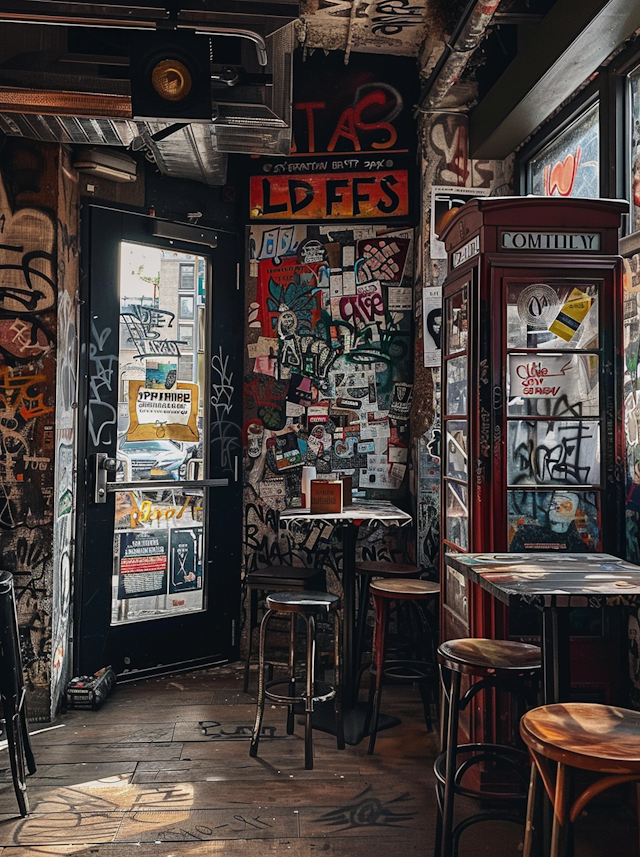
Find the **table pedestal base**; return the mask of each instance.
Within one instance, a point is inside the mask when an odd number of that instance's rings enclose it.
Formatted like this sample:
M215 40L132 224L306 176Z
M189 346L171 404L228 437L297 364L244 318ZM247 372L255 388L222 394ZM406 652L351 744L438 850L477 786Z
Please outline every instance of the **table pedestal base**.
M351 745L358 745L369 733L365 728L369 707L366 702L356 703L356 708L343 711L343 719L345 743ZM320 731L336 735L335 712L332 703L325 703L317 706L313 713L312 726ZM399 725L402 721L396 717L380 714L378 722L378 731Z

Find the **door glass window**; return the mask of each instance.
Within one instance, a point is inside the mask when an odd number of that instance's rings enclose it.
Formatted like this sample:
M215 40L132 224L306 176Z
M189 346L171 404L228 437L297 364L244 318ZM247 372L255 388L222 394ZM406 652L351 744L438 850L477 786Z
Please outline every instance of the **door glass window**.
M509 283L507 293L507 348L555 349L560 350L595 349L599 348L598 327L598 288L597 284L563 280L563 282Z
M508 444L507 471L509 486L535 485L582 486L599 486L601 481L600 426L599 421L583 420L509 420L508 425Z
M120 282L119 395L117 419L118 438L116 482L123 483L122 490L116 492L111 621L114 625L204 610L203 553L203 525L206 499L203 489L189 484L202 477L205 370L204 353L199 360L199 344L205 341L198 328L204 323L206 302L204 279L197 281L195 271L204 270L204 260L191 255L125 242L121 244Z

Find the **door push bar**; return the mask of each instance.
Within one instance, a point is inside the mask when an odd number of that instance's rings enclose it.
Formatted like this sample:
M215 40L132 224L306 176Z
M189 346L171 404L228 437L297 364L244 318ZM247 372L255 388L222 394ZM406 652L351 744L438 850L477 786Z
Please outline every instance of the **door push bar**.
M118 460L105 453L95 453L94 458L94 501L97 505L106 503L108 494L129 490L151 490L172 488L183 491L194 489L225 487L229 485L229 480L225 478L186 481L168 480L145 480L125 482L107 482L108 473L115 473L118 467Z

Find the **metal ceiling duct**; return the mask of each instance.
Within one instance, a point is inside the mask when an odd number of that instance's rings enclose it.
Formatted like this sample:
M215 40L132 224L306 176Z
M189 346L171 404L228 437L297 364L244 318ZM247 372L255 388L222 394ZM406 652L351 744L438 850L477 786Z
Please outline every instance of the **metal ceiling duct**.
M0 131L8 135L75 145L120 146L144 151L162 173L175 177L193 179L209 185L221 185L226 182L227 154L233 152L261 155L281 155L290 153L292 134L293 54L295 46L295 24L289 23L265 37L267 65L263 66L250 40L242 41L242 76L237 86L218 85L212 80L212 113L216 118L210 123L177 125L169 135L164 134L172 125L165 121L134 121L131 117L131 102L127 81L100 77L96 74L73 73L74 63L57 61L42 69L30 67L28 54L22 67L18 56L0 69Z

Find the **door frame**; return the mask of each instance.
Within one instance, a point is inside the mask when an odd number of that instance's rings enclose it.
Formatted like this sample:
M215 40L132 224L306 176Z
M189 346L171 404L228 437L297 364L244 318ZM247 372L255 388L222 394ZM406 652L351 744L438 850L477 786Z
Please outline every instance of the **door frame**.
M88 674L108 665L114 651L118 653L113 667L123 680L226 662L239 658L241 534L242 516L242 397L243 335L243 301L238 274L236 233L171 222L110 205L91 202L81 209L81 231L79 418L77 465L78 485L84 487L85 497L78 507L74 572L74 674ZM112 543L104 547L112 555L114 494L96 521L95 507L88 507L93 477L89 453L89 415L91 352L92 290L97 281L119 283L119 255L107 252L123 240L210 257L212 268L208 314L209 346L208 389L204 398L210 402L209 435L210 478L228 478L228 487L210 489L207 518L204 522L206 549L204 568L207 609L201 613L180 615L117 626L110 625L111 571L108 586L93 567L90 539L103 539L110 526ZM229 405L223 422L214 410L218 370L223 365L228 386L225 391ZM147 654L158 652L158 662L149 666L129 668L119 656L126 649ZM215 249L200 242L205 230L218 243ZM170 636L187 644L171 656ZM197 647L208 649L187 654L195 636ZM96 248L101 247L102 258L95 258ZM87 533L88 517L91 521L91 534ZM115 451L115 430L111 441Z

